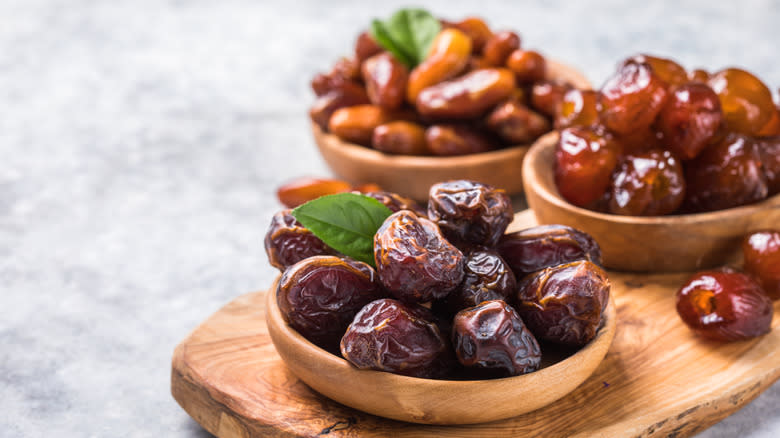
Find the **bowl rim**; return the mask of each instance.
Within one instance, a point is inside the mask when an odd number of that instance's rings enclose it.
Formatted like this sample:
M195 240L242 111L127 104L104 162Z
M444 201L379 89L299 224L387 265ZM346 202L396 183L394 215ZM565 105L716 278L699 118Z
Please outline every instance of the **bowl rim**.
M562 197L553 183L552 188L545 184L541 172L537 172L535 163L557 145L560 131L554 130L542 136L530 147L524 159L522 173L524 180L524 191L533 190L547 202L559 208L567 210L575 214L606 222L618 223L628 225L644 225L653 226L674 224L679 225L692 225L722 221L730 218L747 216L761 211L769 207L780 208L780 193L768 197L755 203L725 209L707 212L665 215L661 216L632 216L598 212L586 209L570 203ZM552 173L552 161L548 166L548 171Z
M280 276L278 276L267 293L266 302L266 319L280 330L289 343L294 344L294 351L305 351L307 355L314 357L316 361L324 364L331 368L339 368L348 372L356 372L365 373L364 376L378 379L384 383L402 386L415 385L434 386L438 388L447 388L463 390L476 389L483 389L486 385L495 386L497 391L510 382L516 385L522 379L529 376L544 378L546 374L553 376L562 368L571 363L576 363L579 359L597 353L603 348L603 354L597 363L602 362L614 338L617 325L617 311L612 292L602 315L602 323L593 339L566 358L534 372L521 375L494 379L470 380L456 380L434 379L406 376L383 371L371 370L361 370L351 365L348 361L329 352L312 343L287 324L282 315L277 303L277 293Z

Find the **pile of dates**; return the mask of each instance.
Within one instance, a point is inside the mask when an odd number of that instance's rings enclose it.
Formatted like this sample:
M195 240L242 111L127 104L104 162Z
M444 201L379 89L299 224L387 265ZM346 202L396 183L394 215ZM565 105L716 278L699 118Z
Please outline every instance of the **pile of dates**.
M345 141L358 144L391 154L447 156L480 153L512 145L529 143L551 130L555 104L566 90L574 88L567 83L545 80L547 73L547 60L538 52L521 48L521 39L517 33L510 31L493 32L482 19L471 17L458 22L441 21L442 29L434 40L426 58L411 70L379 45L367 31L357 37L353 57L340 59L329 73L316 74L311 83L317 99L310 110L310 117L322 130L334 134Z
M377 370L424 378L474 379L513 376L538 370L545 346L553 343L578 349L597 336L609 298L610 282L600 263L600 248L588 234L560 225L540 226L513 233L504 233L514 216L510 200L504 191L480 183L460 180L436 184L431 188L427 210L396 194L384 192L367 193L393 211L374 235L374 267L339 254L302 226L287 210L276 213L264 241L270 263L283 272L276 293L278 305L286 322L311 342L342 357L359 369Z
M561 195L572 204L597 211L623 215L647 216L714 211L757 202L780 192L780 111L768 87L752 73L736 68L728 68L712 74L702 70L687 71L673 60L643 55L626 58L600 90L572 90L566 93L558 109L557 128L562 130L555 157L555 180Z

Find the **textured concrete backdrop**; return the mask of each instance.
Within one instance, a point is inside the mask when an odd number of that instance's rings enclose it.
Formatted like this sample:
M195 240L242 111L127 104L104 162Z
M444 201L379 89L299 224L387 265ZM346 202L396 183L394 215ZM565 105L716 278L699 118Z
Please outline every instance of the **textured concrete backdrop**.
M128 2L0 0L0 430L3 437L74 436L83 437L208 436L169 396L169 361L175 344L208 315L239 294L268 287L276 271L267 265L261 242L272 212L278 209L273 188L293 176L329 174L309 138L306 110L312 100L308 79L350 50L355 34L375 16L385 16L405 1L368 2L132 1ZM624 2L604 0L593 2L445 2L422 2L438 15L455 18L477 11L495 27L520 30L525 45L580 68L599 86L620 58L641 51L674 56L688 67L740 65L777 87L780 83L778 52L780 8L774 1L693 1ZM780 385L776 385L743 410L701 435L708 437L767 437L780 435Z

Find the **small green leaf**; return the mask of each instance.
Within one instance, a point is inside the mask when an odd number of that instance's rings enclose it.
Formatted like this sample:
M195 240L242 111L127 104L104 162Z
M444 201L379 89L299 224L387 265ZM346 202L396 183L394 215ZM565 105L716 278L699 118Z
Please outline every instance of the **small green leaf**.
M367 196L353 193L341 193L321 197L303 204L292 211L292 215L305 227L310 230L327 245L343 254L374 266L373 245L374 236L386 218L392 214L391 210L375 199Z
M371 32L374 39L400 61L412 68L422 62L426 57L435 38L442 28L440 22L428 12L422 9L401 9L392 15L388 21L372 20Z

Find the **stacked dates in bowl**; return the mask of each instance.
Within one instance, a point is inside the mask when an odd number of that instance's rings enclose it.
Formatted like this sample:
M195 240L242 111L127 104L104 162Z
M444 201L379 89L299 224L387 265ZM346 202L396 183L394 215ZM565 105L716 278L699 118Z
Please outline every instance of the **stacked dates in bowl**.
M423 378L466 380L522 375L539 369L546 346L556 344L579 348L592 341L601 326L609 298L610 282L600 265L600 250L595 241L586 234L565 226L543 226L505 234L513 215L510 199L502 190L471 181L459 180L433 185L426 211L412 201L391 193L345 194L327 196L311 202L323 210L305 206L277 213L266 236L266 249L271 263L283 272L276 291L276 303L285 322L313 344L347 360L355 367ZM337 233L325 231L338 223ZM377 227L365 226L373 221ZM344 224L355 223L351 229Z

